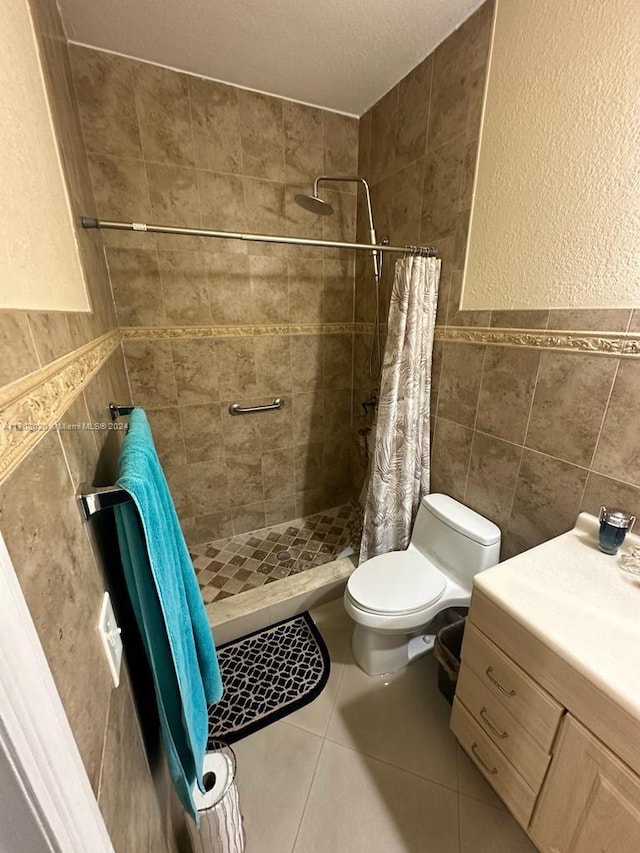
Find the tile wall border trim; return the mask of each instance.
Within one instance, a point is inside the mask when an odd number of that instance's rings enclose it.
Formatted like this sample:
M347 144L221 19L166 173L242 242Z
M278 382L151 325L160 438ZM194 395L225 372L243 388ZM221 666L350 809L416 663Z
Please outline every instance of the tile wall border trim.
M289 324L267 325L240 325L236 326L222 325L194 326L123 327L120 328L123 341L134 340L167 340L246 337L277 336L306 335L351 334L355 331L354 325L371 325L367 324L339 323L341 324Z
M435 340L465 343L488 344L499 346L534 348L617 357L640 359L640 333L588 331L548 330L470 327L436 326L435 333Z
M32 373L0 389L0 480L6 478L24 459L42 437L47 434L48 428L59 420L74 400L120 344L120 332L116 329L103 335ZM9 428L9 424L24 424L24 429Z
M375 333L375 324L369 323L359 322L361 323L354 323L353 325L354 329L353 330L355 334L366 334L370 335ZM382 333L386 334L387 330L387 322L380 323L380 329Z

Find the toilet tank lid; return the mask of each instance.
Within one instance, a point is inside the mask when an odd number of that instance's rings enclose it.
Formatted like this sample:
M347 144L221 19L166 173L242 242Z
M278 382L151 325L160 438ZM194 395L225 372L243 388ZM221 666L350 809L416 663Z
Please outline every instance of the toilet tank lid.
M449 496L442 494L428 494L422 500L423 506L446 525L476 542L484 546L489 546L499 542L501 536L499 528L492 522Z

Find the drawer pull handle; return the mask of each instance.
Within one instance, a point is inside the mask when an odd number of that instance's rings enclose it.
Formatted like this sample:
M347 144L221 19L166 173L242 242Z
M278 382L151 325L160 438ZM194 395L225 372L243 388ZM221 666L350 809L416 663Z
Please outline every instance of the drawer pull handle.
M486 671L486 674L490 681L505 695L509 697L512 697L516 695L516 690L508 690L504 688L492 674L493 670L493 667L489 666Z
M496 767L490 768L485 762L479 754L477 745L474 741L471 748L473 754L477 760L481 765L489 774L493 775L497 774L498 771Z
M487 707L482 707L480 711L480 716L481 718L492 733L502 740L508 737L508 733L505 731L501 731L493 725L487 715Z

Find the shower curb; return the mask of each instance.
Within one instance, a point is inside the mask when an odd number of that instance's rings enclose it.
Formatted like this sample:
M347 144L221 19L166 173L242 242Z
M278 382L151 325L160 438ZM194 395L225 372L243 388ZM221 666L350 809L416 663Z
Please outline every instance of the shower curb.
M324 564L264 586L231 596L221 601L206 605L207 614L217 645L222 644L259 629L341 597L349 577L355 569L357 558L353 555Z

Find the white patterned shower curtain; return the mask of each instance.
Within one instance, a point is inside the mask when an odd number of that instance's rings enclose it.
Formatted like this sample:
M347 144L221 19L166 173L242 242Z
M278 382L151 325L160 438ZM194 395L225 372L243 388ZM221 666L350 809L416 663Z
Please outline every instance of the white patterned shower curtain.
M374 450L369 468L360 554L360 562L377 555L406 548L409 544L412 526L421 498L429 492L430 470L430 403L432 356L438 287L441 263L439 259L411 255L397 261L389 311L388 332L382 369Z

